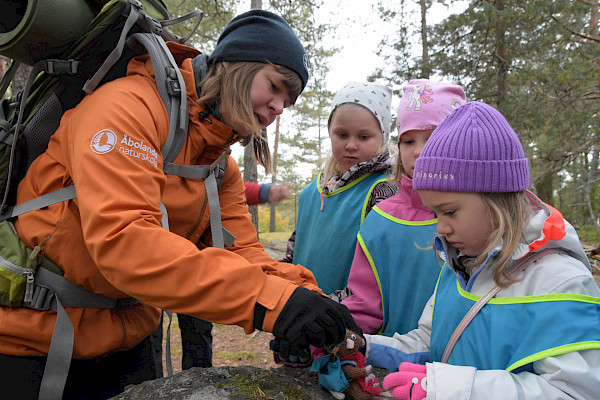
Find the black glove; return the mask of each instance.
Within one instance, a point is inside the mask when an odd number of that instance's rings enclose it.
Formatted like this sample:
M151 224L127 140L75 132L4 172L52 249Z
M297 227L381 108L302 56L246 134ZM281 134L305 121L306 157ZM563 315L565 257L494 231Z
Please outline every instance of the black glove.
M354 321L347 307L328 298L319 295L303 287L297 287L274 323L273 334L278 338L287 341L289 345L289 353L298 356L311 345L323 348L330 348L339 344L345 339L347 328L362 336L362 331Z
M287 340L278 338L276 337L270 341L269 346L274 353L275 363L278 364L287 364L295 367L302 366L307 366L312 360L311 352L309 347L299 348L294 344L290 344Z

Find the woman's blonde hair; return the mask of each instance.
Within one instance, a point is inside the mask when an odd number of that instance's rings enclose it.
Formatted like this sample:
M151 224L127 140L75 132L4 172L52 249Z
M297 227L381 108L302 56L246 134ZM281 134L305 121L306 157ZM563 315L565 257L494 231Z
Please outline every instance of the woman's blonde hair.
M204 108L217 106L222 111L224 102L229 102L229 107L231 111L231 119L230 124L234 126L241 125L253 134L241 140L244 146L252 142L255 156L257 160L265 169L267 173L271 173L271 157L265 131L261 133L261 129L255 117L251 100L251 87L255 75L267 65L272 65L276 71L283 75L283 83L289 94L292 106L303 89L301 80L298 74L286 67L270 63L248 62L231 62L226 69L221 61L211 65L207 75L201 83L201 91L198 102Z
M480 193L487 209L494 228L485 248L481 255L477 257L475 263L480 266L487 257L498 245L502 244L501 248L496 256L496 265L493 272L494 283L503 288L507 287L518 280L511 277L507 267L516 248L522 237L531 215L532 211L532 207L527 197L525 192L504 192L502 193Z
M321 181L326 182L335 175L341 175L343 171L331 153L328 158L325 164ZM344 103L336 107L334 111L330 115L328 119L328 131L334 114L339 110L349 106L360 106L353 103ZM391 153L393 153L393 148L387 142L383 142L383 133L382 136L382 144L378 150L377 155L381 154L383 151L387 150Z

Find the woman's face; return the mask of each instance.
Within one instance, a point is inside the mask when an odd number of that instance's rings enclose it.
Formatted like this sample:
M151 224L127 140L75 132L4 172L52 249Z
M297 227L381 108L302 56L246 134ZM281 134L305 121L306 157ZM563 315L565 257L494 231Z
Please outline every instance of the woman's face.
M262 128L267 128L283 110L291 105L290 97L285 85L283 83L284 75L279 72L272 65L266 64L264 68L257 72L253 79L250 94L254 115L258 124ZM253 133L244 127L238 126L231 126L235 131L242 136L248 136ZM229 125L228 120L231 112L229 104L223 104L223 110L224 122Z

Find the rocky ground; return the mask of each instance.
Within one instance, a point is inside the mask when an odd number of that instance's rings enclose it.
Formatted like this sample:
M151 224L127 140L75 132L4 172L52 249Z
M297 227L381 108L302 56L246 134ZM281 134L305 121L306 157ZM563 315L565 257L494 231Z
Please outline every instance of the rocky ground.
M269 342L273 337L272 334L258 331L251 335L246 335L242 328L235 326L231 326L215 324L213 327L213 366L218 367L241 366L241 365L258 367L265 369L273 368L278 366L273 362L272 353L268 350ZM171 348L173 367L174 373L181 372L181 342L180 333L176 318L174 318L171 329ZM163 352L163 364L166 376L166 365L165 352ZM166 322L163 326L165 342L166 340Z
M294 368L283 366L267 370L250 366L233 367L194 368L179 373L170 378L163 378L145 382L128 388L123 393L112 398L112 400L239 400L330 400L335 399L329 392L320 388L316 374L305 368ZM394 398L389 392L382 392L381 398ZM385 374L385 370L374 371L380 378Z
M333 396L319 387L316 376L305 368L292 368L275 364L271 353L268 349L268 345L273 336L269 333L259 332L247 336L242 329L236 326L213 325L213 368L202 369L196 368L186 371L181 371L181 343L176 317L172 326L171 348L175 375L171 378L164 378L134 386L115 398L121 400L147 399L194 400L252 399L291 400L331 400ZM266 249L274 259L279 259L284 255L285 240L264 242ZM600 260L590 258L595 279L600 284ZM382 380L387 371L375 370L376 375ZM390 392L383 392L381 397L392 398Z

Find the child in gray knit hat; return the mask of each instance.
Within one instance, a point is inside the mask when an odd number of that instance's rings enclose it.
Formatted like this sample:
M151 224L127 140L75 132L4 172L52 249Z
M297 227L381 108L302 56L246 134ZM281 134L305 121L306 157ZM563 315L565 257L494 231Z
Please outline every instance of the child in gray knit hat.
M328 295L345 288L352 260L358 230L365 216L376 203L397 193L397 185L386 177L393 167L394 161L388 149L388 142L391 123L392 90L387 86L365 82L349 82L333 98L328 124L332 152L323 170L311 184L304 188L300 195L296 230L288 242L288 250L284 261L300 264L312 271L320 288Z

